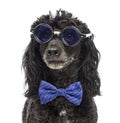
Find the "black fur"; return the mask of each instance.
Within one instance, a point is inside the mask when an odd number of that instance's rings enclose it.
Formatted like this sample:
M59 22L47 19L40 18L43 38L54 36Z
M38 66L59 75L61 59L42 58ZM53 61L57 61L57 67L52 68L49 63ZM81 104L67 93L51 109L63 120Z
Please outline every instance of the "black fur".
M45 63L42 57L43 54L48 46L48 44L42 45L35 41L35 40L32 33L31 36L31 41L28 46L25 52L23 59L23 66L25 71L26 83L27 85L28 83L28 90L24 93L27 98L23 111L23 123L96 123L98 118L97 116L97 112L96 105L95 105L93 97L97 95L100 95L100 81L99 76L97 70L99 61L99 57L100 55L93 42L94 37L93 35L90 37L82 39L78 45L74 47L72 47L64 46L64 50L70 54L73 52L76 54L76 60L72 63L66 67L60 70L55 70L49 69ZM41 80L45 80L52 83L53 84L57 87L60 88L64 88L76 81L80 81L82 84L84 92L82 103L78 106L76 106L67 101L66 99L62 97L58 97L54 100L45 105L41 105L40 102L38 95L38 88ZM53 27L55 29L60 29L60 30L67 26L72 25L76 26L82 33L90 33L90 31L85 23L84 23L80 21L76 18L72 17L72 14L65 11L59 10L61 11L57 11L56 17L52 17L51 13L48 15L44 15L39 18L35 21L31 27L31 32L33 32L35 27L39 24L42 23L47 23ZM60 115L61 111L66 111L66 115Z

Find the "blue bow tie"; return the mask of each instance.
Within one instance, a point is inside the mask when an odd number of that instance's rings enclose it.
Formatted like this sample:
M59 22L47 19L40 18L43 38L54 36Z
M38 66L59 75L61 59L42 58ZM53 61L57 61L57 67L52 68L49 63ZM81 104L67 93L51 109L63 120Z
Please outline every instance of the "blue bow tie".
M61 96L65 97L68 101L76 105L80 105L81 101L82 101L83 91L82 87L80 82L76 82L70 85L65 89L59 88L61 89L57 89L56 87L49 83L43 80L42 80L40 85L39 88L39 95L41 103L41 104L45 104L49 102L50 102L56 98L58 97L56 96Z

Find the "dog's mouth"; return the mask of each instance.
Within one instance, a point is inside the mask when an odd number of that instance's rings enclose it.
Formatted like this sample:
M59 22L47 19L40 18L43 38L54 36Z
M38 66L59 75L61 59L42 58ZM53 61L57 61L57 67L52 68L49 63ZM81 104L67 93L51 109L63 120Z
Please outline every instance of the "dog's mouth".
M75 59L72 57L71 57L67 59L63 61L64 60L50 60L46 61L47 66L51 69L54 69L58 70L66 67L72 63Z

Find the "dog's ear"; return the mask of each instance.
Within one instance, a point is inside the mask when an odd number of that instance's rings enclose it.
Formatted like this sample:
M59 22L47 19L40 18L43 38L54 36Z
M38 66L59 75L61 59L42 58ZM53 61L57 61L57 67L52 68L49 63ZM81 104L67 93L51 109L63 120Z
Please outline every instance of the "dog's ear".
M79 63L83 66L80 66L80 71L79 71L80 76L85 92L89 94L87 95L94 97L92 96L100 95L100 80L97 69L98 67L99 60L100 58L100 54L98 50L96 48L93 41L94 37L94 35L93 35L90 37L86 38L81 41L81 46L80 61L82 63Z
M28 84L28 88L26 92L25 91L25 96L28 97L37 93L37 91L39 84L41 80L42 79L43 79L46 68L44 70L45 65L41 57L40 52L40 47L39 45L41 44L39 44L32 39L31 40L31 41L27 47L23 57L22 65L24 69L25 73L26 84Z

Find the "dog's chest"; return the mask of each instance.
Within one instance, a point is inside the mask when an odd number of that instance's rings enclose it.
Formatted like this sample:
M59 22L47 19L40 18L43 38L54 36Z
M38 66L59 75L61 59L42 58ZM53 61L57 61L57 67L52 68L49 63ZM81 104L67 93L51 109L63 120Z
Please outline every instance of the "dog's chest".
M61 110L61 113L60 111L59 116L66 116L67 114L66 110Z
M61 121L61 123L70 123L70 121L68 119L67 113L65 109L63 110L61 110L61 112L59 114Z

